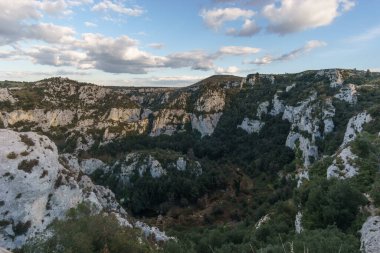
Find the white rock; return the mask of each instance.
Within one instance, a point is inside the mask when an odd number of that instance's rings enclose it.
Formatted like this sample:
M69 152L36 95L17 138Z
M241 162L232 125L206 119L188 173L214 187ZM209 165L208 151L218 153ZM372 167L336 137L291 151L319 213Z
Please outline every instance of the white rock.
M202 138L203 137L207 135L211 135L214 131L223 113L219 111L219 113L200 115L198 116L194 114L190 114L192 129L198 130L201 134Z
M0 88L0 102L4 102L8 101L12 104L16 102L17 100L10 94L8 89L6 88Z
M345 101L351 104L356 104L357 100L357 93L356 86L353 84L349 84L344 86L343 86L338 94L334 95L334 97L340 100Z
M367 218L366 222L363 225L360 231L361 235L361 250L365 253L376 253L380 252L380 216L372 216L368 218Z
M260 219L255 225L255 229L257 230L258 229L264 224L270 220L270 216L271 215L267 214L261 218Z
M332 164L328 167L327 172L327 179L334 178L345 179L350 178L358 174L359 169L355 166L355 161L358 157L354 154L353 154L350 147L346 147L338 153Z
M262 116L262 114L267 114L268 112L268 108L270 104L270 102L268 101L267 101L260 103L258 106L256 115L260 120Z
M333 120L334 115L335 117L335 108L332 103L332 99L326 99L325 104L324 103L322 114L323 114L322 118L324 125L324 133L325 135L329 133L333 132L335 126Z
M146 237L149 237L153 235L156 241L162 241L175 240L175 238L174 237L170 237L165 234L166 233L161 231L156 227L150 227L144 223L140 221L137 221L135 224L136 227L141 229Z
M95 186L87 176L79 176L78 171L70 168L70 163L67 163L59 158L55 144L46 137L31 132L25 133L19 133L9 130L0 130L0 174L0 200L4 201L4 205L0 206L0 213L3 213L2 219L13 223L5 227L0 228L0 247L13 248L21 246L29 238L39 233L43 233L49 224L55 219L63 219L67 210L76 206L83 201L90 202L95 206L97 211L108 210L113 210L124 215L127 213L115 201L113 193L101 186ZM25 234L14 235L12 225L31 223ZM30 170L20 170L19 167L23 160L35 162L34 166L30 166ZM22 141L20 136L24 134L34 142L34 146L28 146ZM7 157L13 151L16 155L15 160ZM20 154L25 151L29 153L24 156Z
M288 92L295 87L296 87L296 83L294 83L291 85L286 87L286 92Z
M342 147L346 146L349 143L356 139L357 134L362 132L364 123L369 123L372 119L372 117L366 112L362 112L355 116L350 119L347 125L346 131L345 133L343 142L341 146Z
M111 109L108 115L107 120L109 120L117 122L135 122L139 120L140 120L140 115L141 109L139 108L130 109L120 108L111 108Z
M21 110L17 110L10 112L3 112L2 119L6 128L11 126L19 122L27 122L34 123L39 126L45 131L49 130L52 127L62 126L66 126L70 124L74 120L75 112L71 110L53 110L45 112L45 110L41 109L35 109L27 111Z
M242 129L246 131L246 132L250 134L255 133L259 133L262 128L263 126L264 128L265 123L261 121L257 120L252 120L248 118L244 118L241 124L237 126L237 127Z
M307 180L308 182L309 178L309 170L306 168L304 169L297 174L298 181L297 182L297 188L299 188L303 183L303 181Z
M127 184L129 182L129 178L136 172L138 172L139 176L143 176L144 173L149 172L153 178L158 178L163 175L167 174L167 171L163 169L163 168L159 161L154 158L153 156L135 152L134 152L127 155L125 161L121 167L121 171L118 176L123 184ZM119 164L114 164L117 165Z
M284 112L285 108L283 101L279 100L279 98L277 94L275 94L273 99L272 102L273 107L269 114L273 116L276 116Z
M177 170L182 171L186 170L187 163L185 159L183 157L179 157L176 162L176 164Z
M302 219L303 215L301 211L299 211L296 216L295 223L295 229L297 234L300 234L303 230L302 223Z
M163 109L165 110L161 110L155 118L153 124L152 130L151 131L150 136L158 136L162 134L169 135L171 135L178 131L178 129L183 129L185 124L190 121L189 115L187 114L185 110L181 109Z
M80 167L83 172L88 175L92 174L92 173L98 169L100 169L106 166L101 160L93 158L89 158L91 159L85 159L80 162Z
M195 103L195 109L199 112L203 112L207 113L214 112L218 112L222 111L225 105L225 93L221 90L207 90Z

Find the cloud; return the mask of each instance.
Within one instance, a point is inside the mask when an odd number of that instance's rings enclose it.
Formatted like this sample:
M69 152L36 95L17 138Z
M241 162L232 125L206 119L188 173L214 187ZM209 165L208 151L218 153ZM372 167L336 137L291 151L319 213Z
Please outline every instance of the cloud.
M218 52L221 55L232 55L239 56L244 55L255 54L261 51L261 49L259 48L250 47L234 46L224 46L219 49Z
M201 50L192 50L194 51L189 51L176 53L168 55L165 64L166 67L175 68L189 67L194 70L201 70L205 71L210 70L214 68L214 63L213 61L218 57L215 55L211 55Z
M84 25L87 27L97 27L97 24L90 22L86 21L85 23L84 21Z
M251 18L255 15L255 12L251 10L246 10L238 8L225 8L223 9L217 9L207 10L203 9L200 14L200 15L203 19L206 25L214 30L217 30L221 28L225 22L232 21L240 19L244 19Z
M234 66L232 66L225 68L221 67L217 67L214 69L216 74L235 74L239 72L240 71L238 67Z
M164 48L164 44L158 43L150 43L148 46L151 48L156 49L160 49Z
M21 40L30 39L44 41L48 43L58 43L66 41L72 41L75 32L72 28L45 23L30 24L26 21L39 21L42 17L42 11L44 11L46 1L41 2L37 1L22 0L14 1L5 0L0 2L0 9L2 10L0 13L0 45L7 45ZM69 6L69 4L64 1L58 1L63 2Z
M50 43L69 43L73 41L75 32L72 28L61 26L54 25L54 24L41 23L36 25L25 26L25 31L24 36L26 37L24 38L41 40Z
M144 10L139 7L135 7L131 8L125 7L122 3L118 3L108 0L103 0L101 1L92 7L92 10L95 11L112 11L120 14L124 14L130 16L141 16L144 12Z
M276 61L288 61L301 56L307 53L316 48L323 47L327 45L326 42L321 41L317 40L311 40L306 43L303 47L296 49L288 53L286 53L280 56L276 57L269 55L267 55L261 58L257 58L257 59L253 61L248 63L259 65L264 65L269 64Z
M282 35L319 27L329 25L342 13L351 10L355 5L354 0L317 0L319 1L311 0L281 0L279 4L274 3L266 5L263 9L262 13L264 17L268 19L269 23L268 31Z
M259 32L260 32L261 28L257 26L255 22L253 20L247 19L246 19L241 29L239 30L232 28L228 29L226 33L228 35L240 37L251 37Z

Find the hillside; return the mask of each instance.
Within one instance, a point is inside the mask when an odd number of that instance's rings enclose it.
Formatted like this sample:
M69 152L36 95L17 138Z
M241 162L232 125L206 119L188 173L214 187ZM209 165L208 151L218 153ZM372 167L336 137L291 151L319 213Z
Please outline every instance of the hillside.
M178 238L161 244L163 252L281 252L285 251L304 252L304 246L312 252L358 252L361 248L365 253L380 252L380 73L342 69L327 69L293 74L268 75L256 73L243 78L232 76L213 76L191 86L182 88L155 88L103 87L61 78L52 78L30 83L0 82L0 129L1 146L0 151L0 185L5 193L0 194L1 212L0 247L13 248L21 246L38 231L43 231L54 218L64 217L66 211L82 202L95 202L98 212L117 210L117 215L131 216ZM17 169L23 161L37 161L30 173ZM28 232L15 235L15 227L30 220ZM169 238L158 230L149 228L144 230L155 231L156 240ZM21 140L25 134L36 146L30 147ZM28 203L41 203L33 209ZM55 187L58 178L62 181L59 187ZM135 221L138 227L147 226ZM21 154L24 150L28 153L25 157ZM24 190L20 185L29 185Z

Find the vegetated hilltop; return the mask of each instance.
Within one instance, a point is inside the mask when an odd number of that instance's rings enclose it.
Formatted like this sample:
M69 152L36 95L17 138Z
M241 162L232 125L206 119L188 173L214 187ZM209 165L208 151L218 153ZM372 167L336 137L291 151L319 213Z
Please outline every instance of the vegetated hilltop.
M0 86L0 126L17 131L34 131L48 136L57 145L60 155L67 153L86 167L81 170L97 184L109 187L122 207L135 216L170 233L178 238L178 242L169 242L163 248L168 252L257 252L278 252L289 251L302 252L306 248L313 252L357 252L360 248L367 252L379 252L380 220L378 208L380 203L379 159L380 155L380 74L356 70L328 69L294 74L269 75L253 74L243 78L231 76L213 76L191 86L182 88L152 88L102 87L60 78L53 78L31 83L3 82Z

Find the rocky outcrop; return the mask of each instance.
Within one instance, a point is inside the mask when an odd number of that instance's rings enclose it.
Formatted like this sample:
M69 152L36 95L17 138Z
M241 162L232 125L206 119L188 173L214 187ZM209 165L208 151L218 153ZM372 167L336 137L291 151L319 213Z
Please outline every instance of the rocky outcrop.
M200 132L202 137L206 136L207 135L211 135L214 131L223 113L219 111L219 113L201 115L191 114L190 116L192 129L196 129Z
M8 88L0 88L0 102L10 102L12 104L16 102L17 101L10 93Z
M237 126L237 127L242 129L246 131L246 132L250 134L255 133L259 133L262 128L263 126L264 128L265 123L258 120L252 120L248 118L244 118L241 124Z
M327 179L334 178L345 179L350 178L358 174L359 168L355 166L355 161L358 157L354 154L352 152L350 147L346 147L337 154L332 164L328 167L327 172Z
M151 136L158 136L162 134L171 135L178 131L182 129L183 130L186 123L190 121L189 115L187 114L185 110L181 109L163 109L157 114L154 120L152 129L150 135Z
M341 147L345 146L356 138L357 134L362 132L364 123L369 123L372 119L371 115L370 115L366 112L362 112L355 116L350 119L347 125L346 131L344 137L343 143L342 143Z
M355 116L350 119L347 125L343 141L339 149L335 155L332 165L329 166L327 170L327 179L334 178L345 179L350 178L358 174L359 168L355 164L355 160L359 157L353 153L349 144L356 139L357 135L363 131L364 124L369 123L373 118L366 112L362 112Z
M51 222L56 219L64 219L66 211L83 202L91 203L95 212L103 212L114 213L122 225L132 226L126 218L128 213L118 204L112 192L102 186L95 185L88 176L84 175L82 171L89 172L93 169L92 166L105 166L100 161L91 159L80 162L72 155L67 154L59 156L55 144L46 137L32 132L22 133L1 129L0 134L0 177L0 212L2 216L0 228L0 247L11 248L20 247L30 238L38 234L44 233ZM161 239L170 239L164 233L160 232L156 235ZM158 232L156 228L151 228L151 233Z
M111 108L111 109L108 114L107 119L108 120L116 122L136 122L136 121L140 120L141 109L139 108L128 109L126 108Z
M344 85L340 90L338 94L334 95L334 97L340 100L347 102L351 104L356 104L357 100L357 92L356 85L352 84L347 84L349 85Z
M218 112L223 110L225 105L225 93L221 90L207 90L207 92L203 94L202 95L196 102L195 105L195 110L199 112L209 113L212 112Z
M33 123L40 127L45 131L49 130L52 127L62 126L66 126L72 123L74 119L76 112L71 110L49 110L47 111L43 109L36 109L27 111L21 110L17 110L9 112L3 112L0 116L4 123L5 127L11 127L18 123Z
M368 218L367 218L366 222L363 225L360 231L361 235L361 250L365 253L376 253L380 252L380 216L372 216Z
M101 186L94 185L89 177L83 175L64 160L59 158L55 144L46 137L31 132L25 133L18 133L8 130L0 130L0 169L1 173L0 180L0 200L2 204L0 208L3 222L0 231L0 247L13 248L20 246L29 238L44 231L53 220L63 218L67 210L76 206L82 202L90 202L97 211L103 211L116 212L126 216L125 212L117 203L112 192Z

